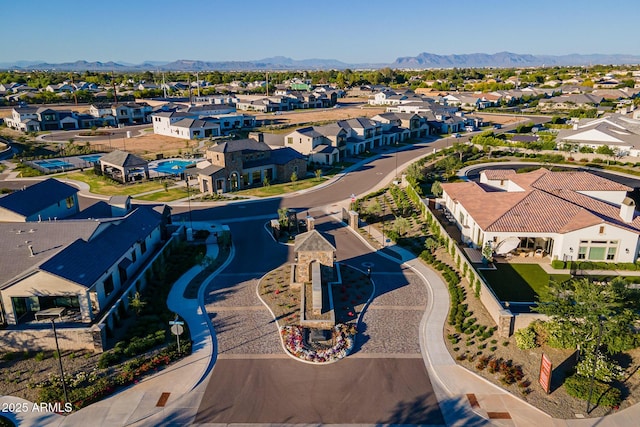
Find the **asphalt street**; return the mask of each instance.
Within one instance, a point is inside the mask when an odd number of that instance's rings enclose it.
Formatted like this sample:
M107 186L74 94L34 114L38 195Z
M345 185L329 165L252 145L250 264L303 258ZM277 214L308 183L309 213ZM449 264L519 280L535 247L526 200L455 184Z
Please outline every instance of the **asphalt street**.
M206 291L206 306L216 333L216 349L218 357L196 416L196 423L283 423L415 424L440 425L444 424L420 350L418 335L420 322L427 305L427 293L424 283L410 270L372 251L331 213L336 210L328 206L325 210L311 209L309 213L316 219L316 228L337 247L337 262L362 270L371 265L376 289L371 303L363 314L358 325L359 333L354 351L350 357L337 363L324 366L308 365L289 358L282 349L277 327L269 312L257 298L256 289L260 278L270 270L293 261L292 247L275 242L265 228L266 219L260 217L230 224L237 256ZM252 206L249 212L256 213Z

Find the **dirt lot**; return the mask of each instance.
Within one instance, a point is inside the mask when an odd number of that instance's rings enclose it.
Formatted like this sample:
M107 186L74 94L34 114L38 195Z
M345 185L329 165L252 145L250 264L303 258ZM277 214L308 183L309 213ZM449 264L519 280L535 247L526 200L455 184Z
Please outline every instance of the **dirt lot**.
M314 123L321 122L329 122L358 117L372 117L378 114L385 112L386 108L382 107L370 107L366 106L366 100L362 99L351 99L346 102L340 101L337 108L315 110L311 109L307 110L298 110L290 112L283 112L277 115L273 113L261 114L256 115L257 120L266 125L280 125L284 126L296 124Z

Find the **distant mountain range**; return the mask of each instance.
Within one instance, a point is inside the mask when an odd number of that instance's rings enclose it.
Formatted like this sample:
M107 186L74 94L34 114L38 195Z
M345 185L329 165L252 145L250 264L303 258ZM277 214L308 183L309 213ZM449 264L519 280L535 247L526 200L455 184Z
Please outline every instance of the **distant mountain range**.
M349 64L335 59L312 59L296 60L281 56L249 61L215 61L179 60L171 62L153 61L146 61L140 64L132 64L124 62L89 62L81 60L75 62L59 63L50 63L35 61L21 61L0 63L0 69L74 71L148 71L242 71L297 70L356 69L377 69L386 67L408 69L451 68L483 68L487 67L500 68L546 66L560 66L610 64L640 64L640 55L608 54L575 54L554 56L546 55L517 54L511 52L440 55L425 52L413 57L399 57L392 63Z
M482 68L486 67L503 68L545 66L577 66L582 65L613 64L617 65L626 64L640 64L640 56L636 55L608 54L573 54L556 56L548 55L541 55L519 54L508 52L501 52L493 54L482 53L451 55L440 55L429 53L422 53L414 57L401 57L388 66L392 68L409 68L416 69L439 68Z

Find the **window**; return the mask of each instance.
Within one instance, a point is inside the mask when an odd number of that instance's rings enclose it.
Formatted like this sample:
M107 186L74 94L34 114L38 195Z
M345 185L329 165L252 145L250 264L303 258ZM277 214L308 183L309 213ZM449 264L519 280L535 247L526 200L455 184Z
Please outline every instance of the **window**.
M143 254L145 253L147 248L146 247L146 240L142 240L140 243L140 246L141 254Z
M599 229L599 234L604 234L605 230L605 226L600 226Z
M604 260L605 258L605 247L590 247L589 250L589 260Z
M113 276L109 275L107 279L104 281L103 286L105 294L107 297L113 292L114 288Z
M606 258L608 261L616 259L615 258L616 252L616 248L614 247L609 247L607 250L607 254Z
M72 196L66 198L66 207L68 208L72 208L75 204L74 197Z
M136 250L134 248L131 253L132 264L133 263L135 263L137 258Z
M578 258L579 260L583 260L586 259L587 247L580 246L578 252Z

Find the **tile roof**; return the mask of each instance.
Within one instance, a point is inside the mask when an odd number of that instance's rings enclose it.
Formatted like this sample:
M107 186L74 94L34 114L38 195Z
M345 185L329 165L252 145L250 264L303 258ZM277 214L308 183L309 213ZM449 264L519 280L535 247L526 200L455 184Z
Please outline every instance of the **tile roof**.
M509 179L516 174L516 171L512 169L490 169L482 171L489 180L496 180Z
M482 171L491 179L508 179L525 191L510 192L500 191L495 192L487 191L476 182L452 183L442 184L443 189L451 199L462 204L466 210L483 230L494 232L519 232L564 233L603 223L606 223L635 232L640 234L640 216L636 216L631 223L626 223L621 219L619 206L591 197L580 192L603 191L632 191L629 187L583 171L553 172L543 168L531 172L520 174L510 170L490 170Z
M78 189L72 186L52 178L51 178L28 187L24 190L14 192L0 198L0 207L27 217L35 214L52 205L77 193Z

